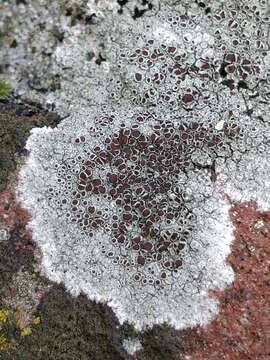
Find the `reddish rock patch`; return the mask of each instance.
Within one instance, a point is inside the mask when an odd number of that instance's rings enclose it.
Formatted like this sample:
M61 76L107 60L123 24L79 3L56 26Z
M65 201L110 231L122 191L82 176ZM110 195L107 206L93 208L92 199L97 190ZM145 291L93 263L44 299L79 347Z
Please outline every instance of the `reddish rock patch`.
M13 239L15 239L15 245L17 250L21 249L27 251L34 252L35 246L31 239L31 233L27 228L27 224L30 220L30 216L26 210L24 210L16 200L15 192L10 191L5 191L0 194L0 228L4 228L10 231L13 235Z
M174 354L170 354L170 359L184 360L268 360L270 356L270 223L270 212L261 212L257 210L255 202L246 204L234 205L231 210L231 216L235 229L235 240L232 247L232 251L228 259L235 272L235 282L224 291L212 293L220 300L220 312L216 319L205 328L198 328L178 332L178 347ZM15 195L11 190L0 193L0 226L12 230L16 229L19 235L18 248L32 252L34 248L30 233L26 228L30 215L16 202ZM138 355L138 359L143 359L146 352Z
M255 202L246 204L234 205L231 210L231 217L235 227L235 240L232 247L232 251L228 259L235 272L235 281L223 292L218 292L214 294L220 301L220 312L217 318L204 329L199 328L188 331L181 332L179 338L186 356L179 355L179 359L200 360L248 360L266 360L270 359L270 212L258 212Z

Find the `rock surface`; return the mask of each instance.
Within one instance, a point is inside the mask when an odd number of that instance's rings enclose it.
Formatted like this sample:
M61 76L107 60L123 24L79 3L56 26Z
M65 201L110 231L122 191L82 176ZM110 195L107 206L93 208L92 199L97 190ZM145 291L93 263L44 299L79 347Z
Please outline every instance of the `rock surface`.
M179 2L148 0L89 1L11 0L0 3L0 80L11 84L12 92L10 96L6 90L0 101L0 360L52 359L135 360L266 360L270 358L270 269L269 155L269 70L270 62L269 41L270 9L267 1L196 1L186 0ZM58 205L58 196L70 183L90 189L84 200L88 201L100 195L104 203L100 208L106 216L108 241L106 255L94 255L89 261L112 264L111 249L119 256L136 263L136 271L121 266L115 277L121 284L119 292L106 277L88 291L82 280L92 266L85 265L82 254L76 253L76 240L70 253L65 250L70 241L61 241L64 231L50 233L45 221L57 226L64 207ZM139 146L139 159L133 160L143 174L141 198L146 197L144 207L134 214L135 203L125 204L124 212L119 208L118 222L128 224L127 229L119 226L113 230L111 202L126 200L123 194L104 201L103 194L127 183L131 192L139 190L130 172L128 179L121 180L121 166L131 167L130 150ZM90 169L97 175L93 180L83 162L80 169L71 176L65 167L55 175L53 165L79 155L83 156L90 150L99 160ZM178 279L160 297L151 287L135 286L128 276L142 274L149 280L151 271L147 267L150 256L155 266L152 270L154 281L164 281L164 275ZM188 235L181 235L180 244L173 238L173 231L163 240L164 215L160 213L162 196L166 198L164 210L179 237L179 219L185 218L184 206L195 216L188 224ZM151 148L151 134L160 144L166 143L162 168L156 168L157 160L143 148ZM88 221L79 223L77 231L81 238L98 228ZM176 143L168 146L165 134L171 131L176 137ZM47 198L47 189L57 177L60 183ZM171 189L181 197L180 206L172 210L176 200L170 194ZM180 285L185 272L194 279L188 278L186 289ZM72 263L76 284L66 275ZM203 297L207 302L195 300L194 286ZM33 160L44 169L35 171L29 165ZM143 239L138 242L131 233L135 229ZM53 206L48 218L43 211L47 206ZM157 213L149 224L148 210ZM159 223L160 234L154 234L154 223ZM196 237L203 249L196 248L192 240ZM93 277L86 275L86 283L93 285ZM44 201L39 212L34 210L39 201ZM52 266L44 260L51 252ZM104 146L106 161L97 146ZM173 165L177 167L177 176L170 173ZM73 216L80 218L81 210L76 209ZM56 252L51 251L56 243L61 244ZM215 304L208 317L209 304ZM149 300L140 303L142 294ZM107 294L118 301L117 307ZM184 174L181 186L178 176ZM164 124L162 131L154 127ZM140 165L144 159L152 163ZM69 192L68 201L75 200ZM182 250L175 252L176 243ZM122 158L117 158L119 146ZM195 271L192 262L199 264ZM183 165L178 155L183 154ZM183 247L189 256L183 256ZM117 248L110 238L117 241ZM136 304L129 308L136 297ZM141 143L136 139L143 136ZM111 168L108 172L108 158ZM170 267L164 266L170 260Z

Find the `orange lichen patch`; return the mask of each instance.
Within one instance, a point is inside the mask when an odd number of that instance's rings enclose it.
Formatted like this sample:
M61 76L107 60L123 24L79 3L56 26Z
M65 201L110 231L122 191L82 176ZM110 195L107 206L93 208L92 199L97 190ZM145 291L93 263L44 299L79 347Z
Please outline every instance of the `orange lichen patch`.
M215 292L220 302L220 312L217 318L204 329L199 328L183 333L180 337L187 359L192 360L239 360L256 359L265 360L270 359L270 237L270 212L259 212L254 202L249 204L234 205L231 210L231 216L235 229L235 240L232 247L232 251L228 259L235 272L235 281L223 292Z

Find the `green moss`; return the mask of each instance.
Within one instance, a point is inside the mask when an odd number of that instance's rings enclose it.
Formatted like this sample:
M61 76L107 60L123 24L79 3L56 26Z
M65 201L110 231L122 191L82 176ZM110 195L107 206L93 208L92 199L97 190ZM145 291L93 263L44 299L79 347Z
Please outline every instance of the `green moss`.
M177 341L179 334L176 330L168 326L155 326L154 328L143 333L141 337L142 341L143 348L139 356L139 360L179 360L181 355L184 351L180 341Z
M121 354L120 346L120 341L117 335L116 323L110 310L104 306L89 301L86 297L82 295L75 299L71 295L67 294L62 286L54 286L42 302L37 310L42 319L41 323L37 328L33 329L31 335L22 339L18 338L18 345L12 354L10 354L10 359L15 360L118 360L123 360L127 358Z
M133 326L126 322L120 327L120 332L122 340L123 339L132 338L136 338L141 333L139 333L135 330Z
M4 80L0 80L0 99L4 99L4 98L8 97L11 91L11 87L9 83L8 82Z
M42 112L38 109L34 107L25 107L22 105L8 105L4 103L0 103L0 192L4 190L6 186L9 173L15 170L17 162L18 156L22 153L26 140L29 135L30 131L33 127L39 127L47 125L52 126L58 122L59 118L56 114Z
M33 264L34 258L32 254L21 251L16 249L16 242L19 238L19 235L16 229L11 232L10 240L6 241L0 242L0 290L5 287L7 287L10 285L12 278L19 270L33 272L34 270ZM1 304L1 297L0 299L0 306Z

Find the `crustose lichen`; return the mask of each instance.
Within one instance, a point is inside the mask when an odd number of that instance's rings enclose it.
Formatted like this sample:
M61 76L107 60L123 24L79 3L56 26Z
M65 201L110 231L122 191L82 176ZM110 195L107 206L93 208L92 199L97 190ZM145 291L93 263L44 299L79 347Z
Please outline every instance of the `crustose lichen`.
M241 36L250 37L248 25L243 23L243 32L236 33L230 22L222 22L220 18L230 18L232 10L228 7L226 15L218 5L209 27L209 18L201 14L187 15L181 6L169 7L164 5L155 16L148 16L143 19L116 21L114 14L108 15L102 26L97 20L96 35L104 37L106 60L99 65L84 60L89 52L89 45L83 36L73 39L73 43L60 45L54 54L55 68L63 76L61 89L49 95L47 100L61 110L68 108L71 114L54 130L47 128L34 130L27 143L30 154L27 164L22 171L18 195L23 204L32 214L31 228L35 239L42 249L44 271L50 279L61 282L76 296L81 290L91 299L106 302L112 307L121 322L129 321L139 329L159 323L167 322L178 328L207 323L218 311L218 303L208 295L210 289L222 288L233 280L233 273L226 260L234 234L228 211L230 206L226 192L234 201L255 198L262 207L269 205L268 183L264 181L267 170L268 134L263 123L256 116L262 111L254 105L252 96L247 103L246 94L266 72L266 61L261 61L255 56L257 48L245 50L245 57L235 54L246 47ZM259 180L252 176L255 170L260 174ZM111 34L106 33L109 26L112 30ZM260 161L254 161L255 154Z

